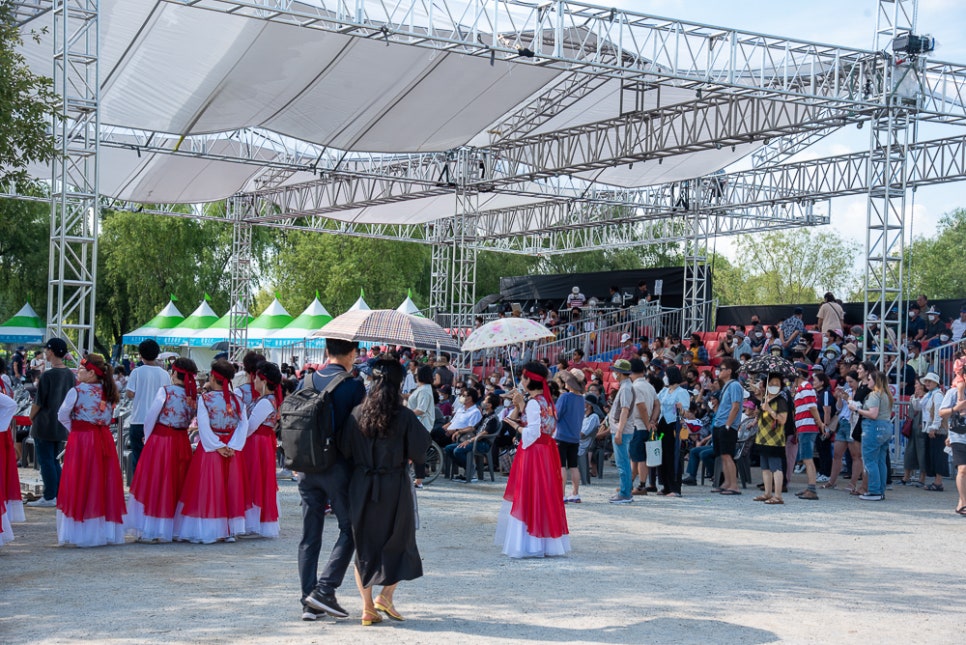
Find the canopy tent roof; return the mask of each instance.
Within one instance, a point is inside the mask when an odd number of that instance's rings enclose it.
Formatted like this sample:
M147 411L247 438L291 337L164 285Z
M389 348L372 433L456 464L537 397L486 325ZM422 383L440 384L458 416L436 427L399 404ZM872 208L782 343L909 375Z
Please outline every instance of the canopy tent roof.
M324 339L310 338L311 335L333 319L329 313L316 297L304 311L287 326L266 336L264 340L264 346L269 348L290 346L297 344L305 344L309 347L324 347Z
M233 309L228 312L208 327L200 330L194 334L187 338L187 344L192 347L209 347L217 343L229 340L230 334L231 320L233 311L237 314L243 313L247 315L249 326L254 318L246 311L240 302L234 305Z
M423 317L423 316L420 310L411 298L412 292L409 290L407 297L396 310L397 312Z
M151 145L174 150L185 136L227 133L207 147L208 156L238 156L247 147L227 134L240 129L257 128L343 155L370 152L394 154L436 152L501 142L495 126L524 109L569 74L558 68L526 65L391 43L156 0L103 0L100 5L101 71L100 123L108 127L156 132ZM100 189L103 195L141 203L199 203L257 189L269 171L254 164L146 152L132 140L129 149L101 146L99 169ZM660 164L623 164L575 175L604 185L643 186L706 175L740 158L761 144L751 143L715 150L678 154ZM527 135L537 136L621 115L627 111L627 86L615 79L598 82L594 88L562 106ZM394 204L326 213L331 219L374 224L425 223L455 214L452 194ZM38 31L51 17L46 13L27 25L40 33L39 43L27 42L22 49L35 72L52 75L50 34ZM662 86L660 92L642 92L634 111L691 103L701 94L692 88ZM581 27L566 28L562 47L620 49ZM514 207L535 202L537 198L498 192L480 198L479 210ZM418 28L432 28L439 36L443 18L415 11L409 22ZM267 147L254 154L255 160L267 161L282 154ZM373 0L361 0L367 16L386 10ZM316 179L310 172L294 172L285 184ZM292 2L291 10L320 7L326 2ZM496 42L504 37L485 32L479 24L481 42ZM688 129L669 116L665 131ZM533 44L533 33L507 33ZM544 47L554 46L551 35L543 34ZM506 5L508 13L529 9ZM37 169L38 177L50 177L47 169ZM731 118L724 107L719 119Z
M360 296L357 300L347 311L353 311L362 310L367 311L371 309L365 301L364 298L364 291L360 291Z
M257 317L248 324L248 342L249 346L257 346L263 343L267 337L289 325L294 319L279 302L276 297L269 306Z
M218 316L205 299L187 318L173 328L163 331L156 336L156 340L162 345L173 346L178 346L186 344L190 338L198 332L207 328L219 320Z
M0 324L0 343L39 343L43 341L45 333L45 324L29 303L26 303L16 314L6 321Z
M165 331L172 330L185 320L185 318L178 309L172 300L154 317L142 326L122 336L122 343L131 345L138 344L145 340L151 339L156 340L159 334Z

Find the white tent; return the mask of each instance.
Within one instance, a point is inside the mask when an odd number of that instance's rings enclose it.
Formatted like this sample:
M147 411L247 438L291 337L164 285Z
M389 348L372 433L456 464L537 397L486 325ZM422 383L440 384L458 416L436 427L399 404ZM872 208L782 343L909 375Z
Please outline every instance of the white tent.
M360 296L357 300L347 311L366 310L370 310L370 308L364 300L364 291L360 289Z
M332 316L319 301L317 296L308 307L286 327L266 336L264 343L265 348L273 348L286 347L299 344L309 347L324 347L324 339L309 337L316 331L332 320Z
M230 311L213 324L205 329L200 330L196 333L188 338L188 345L192 347L210 347L220 342L229 340L230 332L231 311ZM234 307L233 310L238 313L247 313L239 301ZM254 319L248 314L248 321L249 323Z
M253 347L262 346L267 338L291 323L294 319L279 302L276 297L269 306L257 317L249 323L247 332L248 346Z
M40 343L44 340L45 324L28 302L15 315L0 325L0 343Z
M411 296L411 290L409 290L407 297L396 310L402 313L423 317L423 315L412 299Z
M163 310L142 326L122 336L122 340L123 344L132 345L138 344L145 340L152 339L156 340L159 335L173 329L186 319L171 300L163 309Z
M189 338L193 336L199 331L208 328L220 318L205 299L189 316L176 326L160 333L156 337L157 342L163 346L179 346L187 344Z

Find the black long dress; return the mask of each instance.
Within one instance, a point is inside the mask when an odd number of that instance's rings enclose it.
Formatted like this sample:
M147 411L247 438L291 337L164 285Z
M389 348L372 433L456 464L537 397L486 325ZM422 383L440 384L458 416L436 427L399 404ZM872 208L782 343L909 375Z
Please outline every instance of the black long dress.
M403 580L411 580L423 576L422 564L415 537L415 508L412 485L407 460L422 466L431 437L412 411L403 407L393 419L387 438L367 438L361 433L358 422L362 408L358 405L353 412L341 436L340 451L354 465L349 487L350 515L356 551L356 561L364 586L391 585Z

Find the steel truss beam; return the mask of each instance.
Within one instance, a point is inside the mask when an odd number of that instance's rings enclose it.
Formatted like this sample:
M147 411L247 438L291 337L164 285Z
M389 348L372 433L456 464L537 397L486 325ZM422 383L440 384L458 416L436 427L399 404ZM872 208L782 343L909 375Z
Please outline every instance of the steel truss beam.
M558 0L545 3L483 0L447 4L445 0L401 0L395 3L321 0L312 6L275 0L165 0L172 3L334 33L484 58L495 64L498 60L626 81L658 82L676 86L767 96L804 103L874 108L878 103L866 90L881 83L880 50L860 50L676 20L629 11ZM935 93L922 97L919 117L952 120L966 119L966 66L937 62L923 69L931 78L923 85Z
M61 109L54 117L54 133L59 153L52 163L51 207L47 323L47 335L63 338L77 350L93 350L97 262L97 242L100 211L98 188L98 160L99 54L98 0L53 0L53 85L62 99Z
M708 273L707 259L712 220L707 213L696 213L687 218L687 224L689 228L684 271L684 289L681 337L685 338L688 334L705 329L709 297L707 281Z
M252 279L252 258L251 254L252 234L251 220L256 208L255 200L251 196L239 195L227 200L226 219L231 222L233 230L232 240L231 275L231 295L229 315L229 355L235 361L241 360L242 355L247 348Z

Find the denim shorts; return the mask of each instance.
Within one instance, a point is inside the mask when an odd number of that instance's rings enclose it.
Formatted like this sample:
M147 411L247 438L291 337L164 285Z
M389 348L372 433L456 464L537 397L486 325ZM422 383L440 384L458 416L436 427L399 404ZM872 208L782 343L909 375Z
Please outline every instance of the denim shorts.
M854 441L851 435L852 431L850 420L846 418L840 418L839 421L835 436L835 441L848 442L852 442Z
M628 448L630 460L636 462L646 462L646 441L648 440L650 433L648 430L641 430L635 429Z
M782 472L782 458L775 456L761 456L761 469L776 472Z
M798 433L797 436L799 444L798 455L798 460L803 461L810 460L814 458L816 438L819 432L805 432L803 433Z

